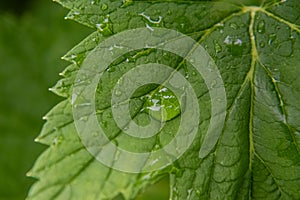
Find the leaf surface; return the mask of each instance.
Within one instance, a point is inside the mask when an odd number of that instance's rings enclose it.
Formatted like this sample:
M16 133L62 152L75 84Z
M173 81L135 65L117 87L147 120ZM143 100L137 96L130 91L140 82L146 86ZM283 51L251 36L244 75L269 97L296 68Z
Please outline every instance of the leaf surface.
M52 89L55 93L68 98L53 109L47 116L47 122L37 140L51 146L40 156L31 172L33 176L40 179L31 189L27 199L112 199L120 194L126 199L132 199L148 185L152 184L168 173L171 178L171 199L300 199L300 177L300 102L300 82L298 76L300 72L300 40L299 18L300 8L296 0L280 1L158 1L96 1L62 0L58 2L70 10L67 17L97 30L68 53L64 58L72 63L63 74L63 78ZM178 128L180 117L175 117L166 122L166 126L157 136L148 140L134 140L122 132L113 121L110 101L111 91L122 75L139 64L156 62L167 65L182 73L191 84L196 92L201 113L197 136L189 150L171 166L153 173L133 174L125 173L110 169L100 163L89 154L81 142L74 126L71 107L72 89L76 75L88 53L107 37L128 29L153 26L177 30L192 37L208 51L218 67L224 82L227 98L226 120L220 138L212 151L203 158L198 155L209 125L211 100L208 91L210 86L205 85L204 79L188 63L182 62L183 58L161 50L143 49L125 55L107 68L97 88L96 101L97 116L108 137L118 146L127 150L141 152L154 150L168 143ZM159 92L154 84L144 88L131 100L130 107L133 118L141 123L147 123L147 117L143 111L146 94Z

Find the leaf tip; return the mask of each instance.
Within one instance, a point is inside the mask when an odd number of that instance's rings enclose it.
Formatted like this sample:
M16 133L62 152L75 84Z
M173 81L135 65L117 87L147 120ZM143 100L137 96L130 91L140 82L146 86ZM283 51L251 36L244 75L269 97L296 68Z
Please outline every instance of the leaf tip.
M32 171L30 169L26 174L27 177L32 177L33 175Z

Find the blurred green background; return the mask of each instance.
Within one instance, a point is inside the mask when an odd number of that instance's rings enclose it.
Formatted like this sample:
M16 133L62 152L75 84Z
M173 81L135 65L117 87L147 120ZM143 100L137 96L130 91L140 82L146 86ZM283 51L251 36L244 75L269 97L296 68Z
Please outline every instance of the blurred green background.
M60 6L48 0L36 0L24 1L17 0L3 1L0 2L0 200L17 200L24 199L30 186L34 181L34 179L26 177L26 173L32 166L35 160L38 156L46 147L33 141L40 131L43 124L42 116L46 114L51 108L61 100L60 98L48 91L48 88L54 85L59 78L58 73L62 71L68 64L60 59L66 52L78 43L93 31L83 26L72 21L65 21L63 18L67 11ZM156 185L151 187L142 195L138 199L147 199L151 200L156 199L163 200L168 199L168 182L166 179Z

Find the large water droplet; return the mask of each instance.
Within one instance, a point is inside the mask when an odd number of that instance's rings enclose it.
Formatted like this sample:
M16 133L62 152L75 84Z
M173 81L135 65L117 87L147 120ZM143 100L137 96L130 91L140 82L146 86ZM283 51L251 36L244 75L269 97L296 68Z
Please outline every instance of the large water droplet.
M161 121L167 121L174 118L175 117L180 114L181 110L180 109L180 105L176 97L172 91L165 87L163 87L158 91L151 95L152 96L149 95L144 106L144 110L146 110L153 118L158 120Z

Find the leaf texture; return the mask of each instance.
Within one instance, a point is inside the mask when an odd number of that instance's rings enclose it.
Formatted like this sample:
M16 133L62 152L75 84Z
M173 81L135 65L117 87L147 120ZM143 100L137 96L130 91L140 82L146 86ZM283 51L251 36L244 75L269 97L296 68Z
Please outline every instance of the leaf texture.
M59 3L71 10L66 17L95 29L93 33L63 57L72 64L62 73L63 77L51 90L57 94L67 98L50 111L46 117L47 121L37 141L49 145L49 149L42 154L29 174L40 179L30 190L28 199L112 199L120 194L126 199L132 199L147 186L154 183L169 173L171 180L171 199L300 199L300 179L300 83L298 74L300 73L300 43L299 30L300 8L297 0L277 1L125 1L106 1L60 0ZM104 39L127 29L152 26L174 29L190 36L203 46L213 59L218 67L224 82L227 98L227 108L225 124L220 137L213 151L203 158L199 158L199 151L209 125L211 100L203 78L187 63L182 64L182 58L160 50L144 49L127 54L119 61L114 63L107 68L99 84L96 95L96 107L100 123L112 141L129 151L150 151L161 145L168 143L173 136L180 118L174 118L166 123L166 128L158 134L159 140L135 141L121 132L112 119L110 99L112 89L122 75L139 64L158 62L172 67L184 75L196 91L201 112L198 134L189 150L170 167L151 173L133 174L120 172L106 167L92 157L85 148L76 132L73 120L71 101L72 88L78 71L86 56ZM155 86L143 89L141 94L131 100L131 110L136 120L144 121L146 117L140 112L143 107L144 96L156 90Z

